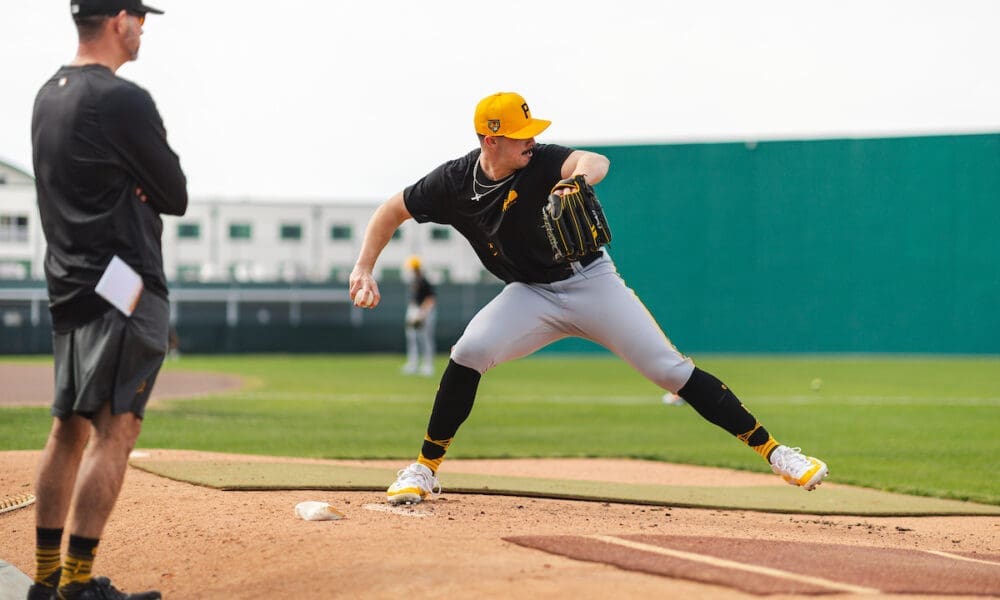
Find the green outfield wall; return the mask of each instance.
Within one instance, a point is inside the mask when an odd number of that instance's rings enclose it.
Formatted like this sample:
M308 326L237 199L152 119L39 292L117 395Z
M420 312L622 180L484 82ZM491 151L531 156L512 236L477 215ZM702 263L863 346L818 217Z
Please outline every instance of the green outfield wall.
M1000 353L1000 134L866 139L591 147L612 159L611 171L598 190L614 232L611 252L624 276L681 350L737 352L851 352ZM580 349L586 345L562 344L560 349Z
M1000 354L1000 134L979 135L590 147L612 159L611 173L598 189L615 234L609 249L624 277L683 352L839 352ZM310 286L176 286L174 318L184 352L328 352L403 351L404 284L383 281L383 307L363 312L346 303L346 284L333 283ZM40 293L43 282L0 282L0 353L51 352L50 323ZM500 290L496 284L464 285L442 285L438 350L446 353L473 314ZM597 351L597 346L576 340L557 343L549 351ZM344 298L306 301L300 295L325 290Z

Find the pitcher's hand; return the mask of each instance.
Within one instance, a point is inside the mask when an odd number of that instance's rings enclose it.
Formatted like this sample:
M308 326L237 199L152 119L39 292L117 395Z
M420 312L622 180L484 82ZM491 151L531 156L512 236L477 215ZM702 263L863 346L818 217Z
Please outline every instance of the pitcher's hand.
M349 282L349 290L350 296L355 306L363 308L373 308L377 306L381 298L377 283L370 271L355 266L350 276Z

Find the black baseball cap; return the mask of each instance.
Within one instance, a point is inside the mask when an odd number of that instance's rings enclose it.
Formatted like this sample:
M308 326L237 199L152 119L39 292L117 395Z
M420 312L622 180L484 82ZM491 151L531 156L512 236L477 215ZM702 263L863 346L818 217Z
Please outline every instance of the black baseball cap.
M163 11L143 4L141 0L71 0L70 5L72 17L83 16L108 15L115 15L124 10L130 13L144 15L148 13L157 14L164 14Z

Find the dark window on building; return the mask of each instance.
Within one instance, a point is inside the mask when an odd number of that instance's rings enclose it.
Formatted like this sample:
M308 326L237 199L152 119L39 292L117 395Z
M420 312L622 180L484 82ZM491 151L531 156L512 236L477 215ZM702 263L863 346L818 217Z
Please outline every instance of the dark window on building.
M398 241L402 239L403 237L403 233L401 229L397 229L393 234L391 240L392 241Z
M352 227L349 225L332 225L330 231L330 240L348 240L352 239Z
M232 223L229 227L229 238L233 240L250 240L252 237L252 228L251 224L245 223Z
M402 274L402 270L398 268L384 268L380 277L380 281L387 282L399 282L403 281Z
M177 235L179 239L187 239L196 240L200 239L200 223L178 223Z
M12 279L25 280L30 279L31 269L30 261L24 260L8 260L6 261L0 260L0 279Z
M28 242L28 217L24 215L16 215L6 214L0 216L0 242Z
M349 267L338 267L334 266L336 267L331 267L329 275L329 279L333 281L341 282L345 282L349 281L349 276L352 269Z
M199 265L178 265L177 270L177 278L179 281L188 282L199 281L200 277L201 269Z
M302 226L297 224L282 224L280 230L280 238L283 240L289 240L296 241L302 239Z
M446 227L433 227L431 230L431 240L436 241L446 241L450 239L451 229Z

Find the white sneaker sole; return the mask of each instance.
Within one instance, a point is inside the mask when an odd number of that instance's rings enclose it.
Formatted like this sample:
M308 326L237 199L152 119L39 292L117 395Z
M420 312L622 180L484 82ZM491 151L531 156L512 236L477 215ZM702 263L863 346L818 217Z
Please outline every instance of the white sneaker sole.
M790 485L801 487L807 491L811 491L821 484L828 475L828 468L825 463L816 459L812 459L819 463L820 467L809 479L802 483L790 476L782 473L777 467L772 466L772 471L776 474L782 477L783 480Z
M398 493L387 494L387 502L392 505L407 504L417 504L423 501L423 496L418 492L407 491L397 492Z
M807 491L811 491L821 484L822 484L824 479L828 476L828 467L823 463L822 466L802 487Z
M790 484L799 486L807 491L811 491L818 487L828 475L828 466L824 463L820 462L821 468L815 472L811 478L801 485L793 479L786 479Z

